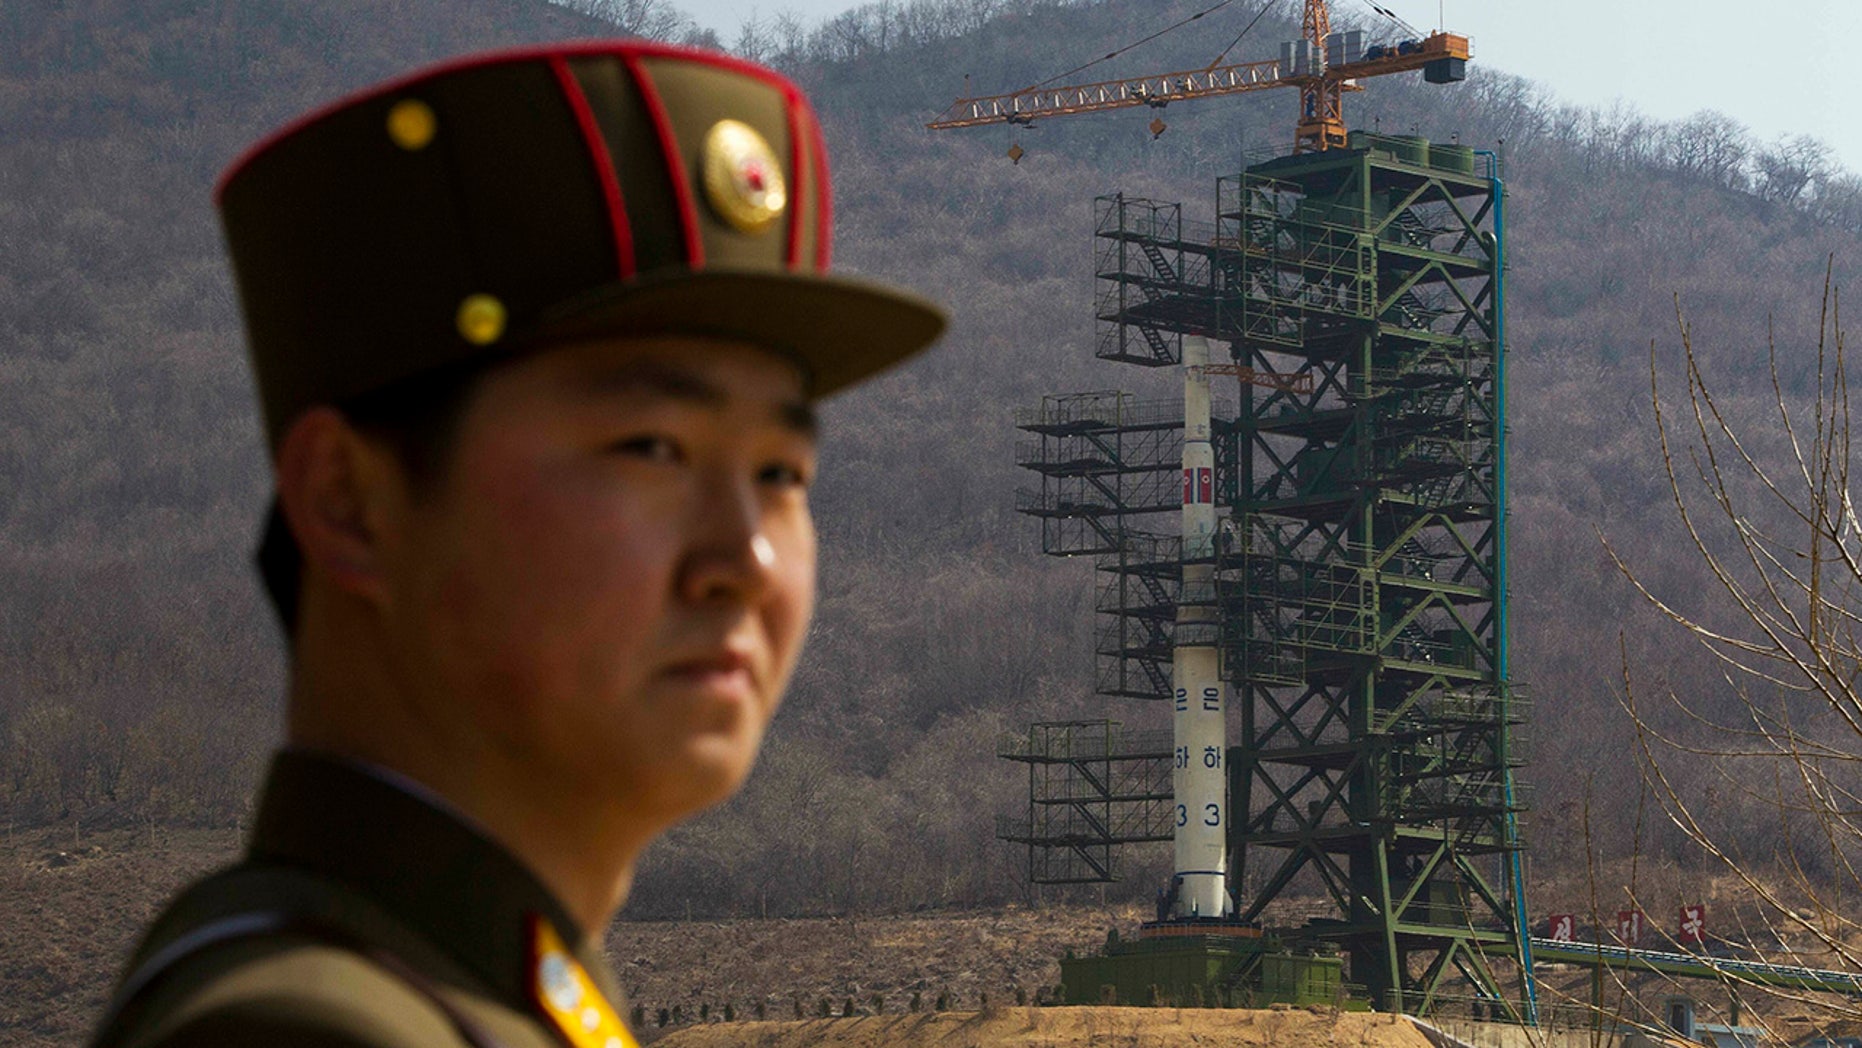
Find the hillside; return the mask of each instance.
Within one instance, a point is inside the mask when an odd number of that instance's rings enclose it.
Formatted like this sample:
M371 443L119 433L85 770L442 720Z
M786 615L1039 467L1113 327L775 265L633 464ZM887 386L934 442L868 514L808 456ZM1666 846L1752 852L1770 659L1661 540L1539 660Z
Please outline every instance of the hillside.
M630 916L812 914L1000 904L1023 896L1013 851L993 840L992 814L1017 807L1024 782L993 757L996 734L1030 720L1109 712L1090 692L1091 579L1085 565L1041 558L1033 530L1013 513L1012 411L1049 393L1123 386L1159 394L1164 381L1092 359L1091 198L1120 189L1210 212L1216 176L1289 134L1292 102L1276 94L1169 112L1170 131L1153 140L1142 114L938 135L920 125L971 77L978 91L1031 83L1193 12L1191 4L935 2L856 11L819 29L744 39L813 90L833 147L842 264L949 302L955 322L942 350L829 406L818 506L823 542L822 604L804 665L751 787L735 802L677 832L649 856ZM229 288L205 187L240 146L290 113L414 62L476 47L607 31L603 23L529 0L407 0L280 5L247 0L95 0L89 4L8 6L0 21L0 541L0 822L10 832L229 830L245 816L247 791L275 734L282 655L245 560L268 485ZM1801 397L1825 266L1848 288L1862 271L1862 199L1853 176L1804 162L1708 117L1687 126L1562 107L1530 85L1479 66L1461 87L1379 83L1349 101L1353 121L1505 148L1510 185L1515 672L1537 692L1535 886L1571 885L1587 840L1618 856L1631 850L1638 782L1616 696L1619 638L1638 669L1715 702L1718 673L1655 624L1604 555L1604 535L1658 588L1685 595L1701 588L1700 566L1678 537L1654 452L1647 397L1650 344L1664 369L1675 367L1677 297L1733 413L1756 419L1770 390L1763 347L1774 319L1788 397ZM1173 34L1122 60L1135 68L1203 65L1259 8L1244 2L1199 36ZM1650 818L1645 842L1679 884L1703 876L1669 831ZM1729 827L1762 841L1772 829L1761 806L1727 802ZM1296 30L1269 14L1241 45L1258 55ZM1112 895L1149 896L1158 849ZM1547 894L1533 908L1582 909L1577 899ZM1140 723L1160 712L1125 706L1110 713ZM1018 165L1001 157L1012 141L1029 150Z

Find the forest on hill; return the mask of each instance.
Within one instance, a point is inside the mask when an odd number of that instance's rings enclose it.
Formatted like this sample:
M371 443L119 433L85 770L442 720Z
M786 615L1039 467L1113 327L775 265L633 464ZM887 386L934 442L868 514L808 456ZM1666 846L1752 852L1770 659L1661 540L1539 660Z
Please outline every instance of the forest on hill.
M913 287L950 305L954 326L940 350L827 406L823 476L815 492L823 546L821 606L801 669L759 768L743 796L674 833L648 857L629 914L840 912L997 903L1022 896L1016 852L994 840L993 814L1019 808L1026 780L994 756L996 736L1032 720L1105 715L1148 724L1162 712L1092 696L1090 570L1040 556L1037 529L1014 513L1013 412L1050 393L1118 387L1161 397L1169 380L1093 359L1091 200L1119 189L1211 215L1217 176L1290 139L1294 102L1279 91L1172 109L1161 137L1139 111L1018 128L932 133L921 125L963 90L1009 90L1042 80L1190 16L1203 5L1092 0L887 0L812 26L786 16L752 21L725 46L783 67L814 94L833 153L841 266ZM491 45L629 31L704 42L688 20L659 0L344 0L279 5L252 0L33 0L0 8L0 817L4 825L236 825L278 729L282 648L247 561L269 485L234 305L207 193L213 177L245 144L296 112L418 62ZM1729 414L1763 429L1772 386L1767 340L1778 345L1784 395L1794 405L1814 390L1814 344L1826 268L1849 289L1862 271L1862 181L1804 138L1765 142L1712 112L1665 124L1626 108L1582 109L1477 61L1467 83L1441 88L1404 76L1347 98L1351 123L1501 149L1509 181L1514 670L1535 692L1533 858L1542 878L1582 862L1586 797L1611 799L1586 835L1609 855L1644 848L1688 876L1698 861L1679 834L1651 818L1640 842L1631 816L1641 785L1619 696L1622 663L1723 713L1736 709L1717 668L1665 628L1608 557L1606 538L1654 591L1685 599L1705 588L1702 565L1676 524L1649 409L1650 354L1666 375L1679 365L1678 305ZM1203 66L1259 14L1233 56L1268 57L1298 32L1282 6L1246 0L1095 69L1092 76ZM1761 802L1729 796L1719 812L1731 834L1761 843L1774 826ZM1121 891L1149 895L1143 860Z

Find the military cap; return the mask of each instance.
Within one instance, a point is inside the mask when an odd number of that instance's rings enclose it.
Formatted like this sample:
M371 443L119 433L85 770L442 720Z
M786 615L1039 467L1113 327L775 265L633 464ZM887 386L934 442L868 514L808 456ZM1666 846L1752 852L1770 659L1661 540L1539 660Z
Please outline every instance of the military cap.
M433 372L453 372L578 337L679 334L741 340L786 354L802 365L812 397L831 393L925 348L945 326L940 310L911 294L830 273L832 204L828 162L817 118L799 87L767 68L717 53L636 41L600 40L463 57L363 91L292 123L248 151L223 174L215 193L236 279L269 442L274 447L304 409L399 390ZM274 507L258 552L259 572L289 631L297 604L299 551Z
M929 345L945 324L937 308L906 293L830 274L832 207L828 164L818 121L800 89L772 70L718 53L633 41L573 43L466 57L364 91L289 125L233 163L215 192L241 300L269 438L274 446L304 408L349 400L439 369L523 352L551 342L587 336L683 334L744 340L790 355L802 365L815 397L845 386Z

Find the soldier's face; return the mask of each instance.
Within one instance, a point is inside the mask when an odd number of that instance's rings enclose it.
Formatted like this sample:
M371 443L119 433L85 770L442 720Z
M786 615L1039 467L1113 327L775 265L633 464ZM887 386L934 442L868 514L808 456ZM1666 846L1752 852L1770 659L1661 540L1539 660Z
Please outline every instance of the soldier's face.
M813 603L816 541L807 496L816 461L813 423L794 364L750 346L689 339L590 342L537 354L489 373L464 411L449 467L435 491L411 506L388 619L401 649L421 653L409 670L429 679L405 683L433 696L436 729L475 733L456 741L508 766L534 769L537 783L569 792L563 803L621 805L649 822L667 823L730 795L746 775L798 655Z

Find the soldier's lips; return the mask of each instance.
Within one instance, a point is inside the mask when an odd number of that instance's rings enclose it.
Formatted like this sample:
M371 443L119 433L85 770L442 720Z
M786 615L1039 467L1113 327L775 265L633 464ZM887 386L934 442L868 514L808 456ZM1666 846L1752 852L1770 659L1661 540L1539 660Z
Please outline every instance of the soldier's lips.
M746 654L734 651L726 651L706 656L672 662L662 672L663 676L679 686L721 699L746 700L753 698L757 691L757 679L753 660Z

